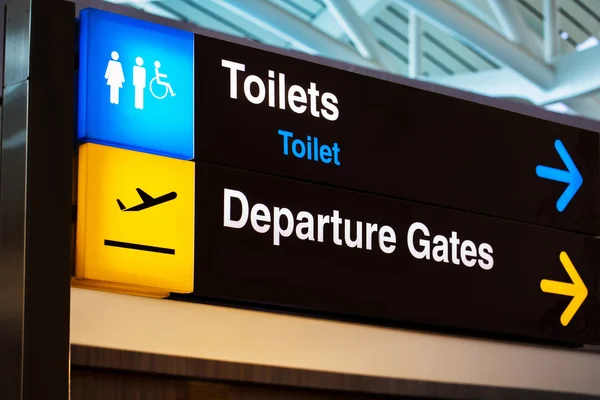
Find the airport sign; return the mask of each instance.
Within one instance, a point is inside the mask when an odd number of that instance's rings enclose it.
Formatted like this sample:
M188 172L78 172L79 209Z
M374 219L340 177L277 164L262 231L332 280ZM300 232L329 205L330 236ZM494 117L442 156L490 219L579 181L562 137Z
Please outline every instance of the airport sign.
M600 174L600 147L596 133L264 51L94 10L84 10L81 20L79 83L79 154L76 267L72 285L190 301L216 302L426 329L568 344L600 344L597 275L598 246L600 194L595 190Z

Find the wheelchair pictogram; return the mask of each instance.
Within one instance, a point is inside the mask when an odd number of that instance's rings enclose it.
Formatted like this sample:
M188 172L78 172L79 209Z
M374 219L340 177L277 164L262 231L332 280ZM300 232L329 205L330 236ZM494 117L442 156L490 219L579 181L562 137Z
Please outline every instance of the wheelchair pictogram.
M176 95L173 90L171 84L161 79L166 79L168 76L165 74L159 72L160 66L161 68L161 64L158 60L154 62L155 70L155 77L151 79L149 87L151 94L157 99L164 99L169 93L172 97ZM155 92L156 86L163 86L162 93L158 91L158 94Z

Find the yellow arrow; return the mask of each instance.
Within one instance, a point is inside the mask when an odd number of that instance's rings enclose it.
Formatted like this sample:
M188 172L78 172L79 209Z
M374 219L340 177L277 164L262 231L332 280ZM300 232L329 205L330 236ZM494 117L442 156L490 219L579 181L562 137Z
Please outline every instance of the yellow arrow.
M560 261L571 279L572 283L561 282L544 279L541 282L541 289L543 292L574 297L573 298L561 316L560 320L563 326L567 326L586 298L588 294L588 290L571 261L566 252L560 252Z

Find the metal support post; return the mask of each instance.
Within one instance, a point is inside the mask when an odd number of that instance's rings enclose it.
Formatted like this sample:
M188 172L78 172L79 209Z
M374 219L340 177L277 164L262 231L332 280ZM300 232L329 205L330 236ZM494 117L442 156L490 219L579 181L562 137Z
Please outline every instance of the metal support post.
M14 0L5 7L3 108L0 184L0 399L5 400L69 399L69 328L71 256L73 128L74 122L75 34L74 4L57 0Z
M408 76L413 79L418 77L421 72L421 20L414 9L409 9L409 22L408 26L409 32L408 37L409 35L409 52L408 56L409 64L409 71Z
M544 61L548 64L552 64L556 54L558 30L557 29L557 6L558 8L557 0L544 0L543 6L544 22L543 26L544 38Z

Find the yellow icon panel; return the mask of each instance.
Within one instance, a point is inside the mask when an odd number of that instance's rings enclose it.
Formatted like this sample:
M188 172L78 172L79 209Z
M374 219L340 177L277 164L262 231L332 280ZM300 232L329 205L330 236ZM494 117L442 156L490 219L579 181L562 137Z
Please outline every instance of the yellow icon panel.
M176 159L93 144L83 144L79 150L78 201L77 218L76 270L74 285L160 297L165 296L170 292L187 293L193 291L194 257L194 162Z

